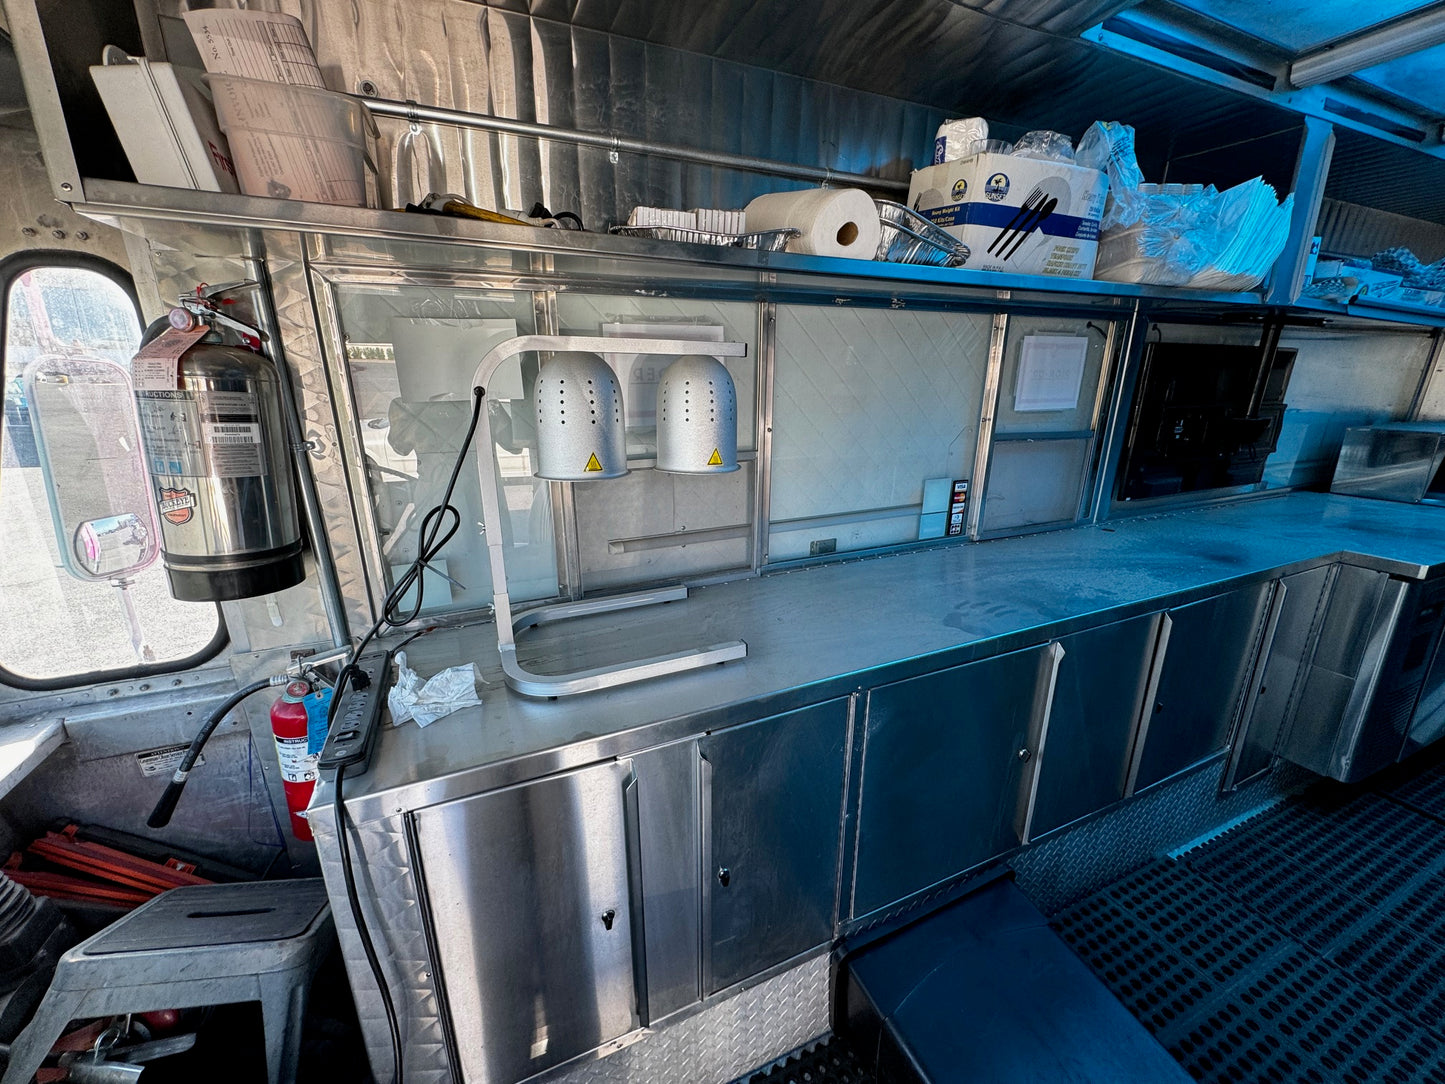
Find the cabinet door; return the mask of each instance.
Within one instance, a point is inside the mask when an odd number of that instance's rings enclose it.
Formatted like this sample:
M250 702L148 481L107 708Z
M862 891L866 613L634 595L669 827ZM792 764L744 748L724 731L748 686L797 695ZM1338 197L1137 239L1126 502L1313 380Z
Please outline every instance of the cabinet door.
M1054 657L1047 647L1035 647L877 688L868 694L852 913L856 917L878 910L1008 850L1019 842L1015 825L1024 750L1039 709L1037 691L1048 682Z
M712 734L698 741L702 800L704 856L704 976L707 993L715 992L832 939L835 921L849 700L839 699Z
M473 1082L518 1081L621 1036L636 1026L624 789L631 775L627 764L610 763L426 808L414 814L419 863L435 938L434 953L445 991L463 1078Z
M1272 584L1262 583L1166 611L1155 656L1152 705L1146 705L1135 742L1129 794L1161 782L1226 748L1256 656L1258 635Z
M1271 607L1272 629L1267 626L1260 671L1235 741L1224 789L1234 789L1269 768L1282 735L1286 734L1297 707L1302 679L1315 644L1324 603L1332 576L1332 566L1324 566L1284 577L1277 583Z
M1130 751L1147 686L1160 617L1148 615L1063 637L1057 643L1060 655L1046 730L1036 749L1021 841L1028 842L1107 806L1123 797L1130 765Z

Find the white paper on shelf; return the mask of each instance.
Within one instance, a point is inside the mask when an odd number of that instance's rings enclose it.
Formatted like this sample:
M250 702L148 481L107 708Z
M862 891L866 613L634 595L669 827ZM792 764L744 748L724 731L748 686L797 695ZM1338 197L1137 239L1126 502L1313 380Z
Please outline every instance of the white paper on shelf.
M1016 412L1036 412L1071 410L1077 408L1087 356L1089 341L1087 337L1044 335L1026 337L1022 343L1016 381L1014 408Z
M320 68L301 21L291 15L251 10L204 9L184 12L184 18L208 72L325 89Z
M364 140L353 117L359 107L349 98L317 88L299 87L213 74L210 81L218 116L229 142L241 189L245 194L353 206L365 205Z
M676 359L664 356L620 353L606 355L606 359L625 384L624 402L625 424L628 428L650 429L656 427L656 405L658 385L662 371ZM725 329L717 324L681 323L616 323L604 323L600 330L604 337L616 337L724 341ZM726 364L727 359L718 359Z

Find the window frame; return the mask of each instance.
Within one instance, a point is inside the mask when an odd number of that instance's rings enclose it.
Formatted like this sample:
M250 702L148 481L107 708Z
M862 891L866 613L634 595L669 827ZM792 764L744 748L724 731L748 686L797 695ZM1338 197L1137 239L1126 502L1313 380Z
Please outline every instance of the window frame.
M49 249L30 249L0 258L0 389L9 379L5 346L8 340L10 290L18 278L31 270L52 267L86 270L105 276L122 289L134 308L139 329L143 334L146 326L132 277L125 269L109 260L88 253ZM217 629L209 642L191 655L165 663L138 664L131 667L89 671L50 678L32 678L12 672L0 662L0 685L28 691L56 691L180 672L198 667L217 657L230 641L224 613L216 602ZM0 438L4 432L4 415L0 410Z

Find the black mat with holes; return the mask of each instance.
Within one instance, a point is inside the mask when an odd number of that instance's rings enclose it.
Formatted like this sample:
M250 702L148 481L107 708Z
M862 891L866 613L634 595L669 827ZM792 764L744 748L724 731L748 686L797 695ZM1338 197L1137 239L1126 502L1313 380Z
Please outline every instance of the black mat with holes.
M1199 1081L1334 1084L1445 1082L1445 765L1438 764L1383 776L1365 789L1319 788L1266 810L1176 858L1161 858L1052 917L1057 930L1187 1070Z
M875 1084L877 1078L867 1070L842 1038L833 1036L798 1053L791 1055L781 1063L763 1071L757 1071L742 1078L735 1084Z

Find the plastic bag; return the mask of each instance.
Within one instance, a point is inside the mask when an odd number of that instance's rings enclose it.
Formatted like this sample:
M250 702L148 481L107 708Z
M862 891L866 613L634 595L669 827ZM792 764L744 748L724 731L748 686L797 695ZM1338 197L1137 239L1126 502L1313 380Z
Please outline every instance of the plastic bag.
M1069 137L1057 132L1041 130L1028 132L1015 143L1011 152L1014 157L1072 163L1076 160L1073 144Z
M1115 122L1100 122L1093 123L1080 139L1075 155L1076 164L1104 172L1109 177L1109 192L1102 221L1102 228L1131 225L1140 217L1137 191L1144 181L1135 152L1135 133L1133 127Z

